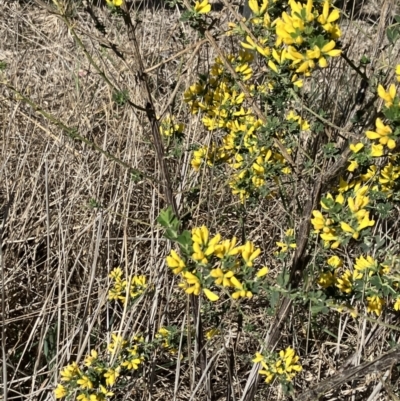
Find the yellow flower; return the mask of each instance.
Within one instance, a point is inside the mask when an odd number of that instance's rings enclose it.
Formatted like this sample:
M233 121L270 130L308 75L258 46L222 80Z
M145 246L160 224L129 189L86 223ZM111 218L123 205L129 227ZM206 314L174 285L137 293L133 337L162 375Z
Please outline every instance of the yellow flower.
M261 252L261 248L255 248L253 243L247 240L246 244L241 247L241 250L242 256L245 261L247 266L253 266L253 261L258 257Z
M367 138L372 140L377 139L379 139L379 143L382 145L386 145L389 149L393 149L396 147L396 143L394 139L392 137L391 139L392 130L390 126L384 124L380 118L376 118L376 131L367 131L366 134Z
M79 384L82 389L91 389L93 388L93 384L90 380L88 376L84 375L83 374L81 378L77 380L77 384Z
M341 222L340 225L342 230L344 231L352 234L352 238L357 239L359 238L359 232L351 227L349 224L345 222Z
M236 291L231 295L232 297L232 299L236 300L240 298L244 298L247 297L248 299L252 298L253 294L252 295L251 291L246 291L242 289L237 291Z
M395 304L394 305L394 310L399 311L400 309L400 298L399 296L396 300Z
M385 301L377 296L370 296L368 297L367 298L367 312L371 313L375 313L378 317L381 314L383 306L385 303Z
M222 258L236 255L241 251L241 247L235 247L237 240L236 236L231 239L233 240L224 240L222 243L215 246L214 255L219 258L222 259Z
M253 71L251 67L246 63L239 65L235 68L235 71L239 73L242 77L243 81L245 81L251 78L253 73ZM242 98L239 98L239 102L241 99Z
M118 350L120 350L126 346L127 342L121 335L116 334L112 333L112 340L108 346L107 348L109 352L113 353L117 351Z
M216 336L221 334L220 330L216 328L215 328L208 330L205 334L205 335L208 341L209 340L210 340Z
M252 362L257 363L258 363L264 360L264 359L263 355L258 352L257 352L254 359L253 358Z
M210 301L214 302L218 300L219 298L220 297L211 291L205 288L204 287L203 291L206 296Z
M358 221L357 230L358 231L360 231L368 227L372 227L375 223L375 221L369 219L369 212L364 209L357 212L356 216Z
M193 244L193 249L194 253L192 255L192 259L200 263L204 264L208 263L208 261L203 252L199 243L195 242Z
M109 386L113 386L119 376L119 368L116 369L110 368L104 373L104 377L106 380L106 385Z
M379 157L383 156L384 152L383 147L384 146L380 144L378 145L372 144L371 147L371 156L374 157Z
M348 171L353 172L359 167L357 166L359 166L357 161L355 160L353 160L353 162L352 160L347 168Z
M268 0L263 0L261 6L261 8L258 4L258 0L248 0L248 4L250 8L255 16L259 16L263 15L267 8L268 4Z
M109 277L116 281L121 280L123 275L122 269L119 267L115 268L114 268L109 275Z
M298 75L296 74L294 74L291 79L291 82L296 86L300 88L303 87L303 81L302 79L298 79Z
M211 4L209 4L208 0L203 0L202 2L196 1L195 4L194 8L195 12L199 13L200 14L205 14L210 12L211 10Z
M327 288L331 286L335 283L335 276L329 271L327 272L321 273L317 281L318 284L323 288Z
M62 382L63 381L67 382L72 380L76 378L75 377L80 375L80 370L76 362L72 362L74 363L68 365L63 369L60 372Z
M366 174L362 174L361 177L364 182L371 180L376 176L377 170L377 166L373 165L371 166L370 166Z
M174 250L171 250L170 255L171 256L167 256L166 261L167 266L171 268L174 274L179 274L186 267L185 263L180 257Z
M314 219L311 219L311 223L313 224L314 228L317 232L321 231L327 225L327 220L326 220L321 212L317 210L313 210L312 215L313 213Z
M91 354L85 358L84 364L89 367L90 366L92 365L94 361L98 358L98 354L96 350L91 350Z
M225 273L224 272L221 268L215 268L210 271L210 276L216 279L215 282L216 285L221 285L225 287L228 287L232 285L230 279L234 274L235 273L229 270Z
M115 6L119 7L120 6L123 4L123 0L106 0L108 5Z
M260 278L268 274L269 272L269 268L265 266L259 270L256 274L256 277L259 278Z
M380 83L378 86L378 93L379 97L383 99L385 102L385 106L388 107L389 107L394 104L393 103L396 96L396 88L394 84L391 84L388 91L386 92L384 88Z
M274 72L278 74L279 72L278 68L275 63L271 60L269 60L268 63L269 68L274 71Z
M107 390L105 386L101 385L98 387L100 388L100 392L105 396L107 397L111 397L115 394L112 392Z
M353 185L354 187L354 183L349 183L341 177L340 178L339 182L339 186L338 190L341 194L348 191Z
M267 46L266 48L262 47L263 45L266 41L266 39L261 40L259 41L260 45L256 44L252 39L250 36L246 36L246 42L241 42L242 47L246 49L255 50L263 56L267 58L270 54L270 50Z
M290 346L284 350L281 350L279 354L280 358L275 365L279 374L285 374L287 380L291 381L297 372L302 371L302 366L298 362L300 357L295 355L295 351Z
M352 150L353 153L358 153L364 146L364 144L360 142L356 144L352 144L349 146L350 150Z
M192 238L193 242L200 244L198 245L203 245L207 244L209 236L209 232L206 226L203 225L202 227L198 228L193 228L192 231Z
M197 296L200 295L201 289L201 284L199 279L195 274L188 272L182 272L182 277L186 280L179 284L179 287L183 288L187 294L193 294Z
M343 262L338 256L334 255L335 256L331 256L327 261L327 264L332 267L336 269L342 266L343 266Z
M334 22L339 19L340 15L339 11L337 9L333 9L330 13L330 2L329 0L325 0L323 5L323 9L322 14L318 17L318 21L321 25L325 25L325 24Z
M330 205L331 202L326 200L333 200L333 197L331 193L328 193L324 199L320 201L321 207L325 210L330 210L331 206Z
M351 293L352 291L353 286L352 281L353 283L353 277L352 273L348 270L346 270L344 274L339 278L336 279L336 287L341 291L345 293Z
M167 114L165 118L162 121L160 125L160 134L166 137L170 137L170 136L182 134L184 129L184 124L176 122L175 117L168 114Z
M89 396L87 394L83 393L80 394L75 398L79 401L91 401Z
M129 370L136 370L138 369L140 364L142 361L142 359L138 357L127 360L121 363L121 366L123 366L127 368Z
M395 70L397 77L397 81L399 81L400 83L400 64L396 66L396 70Z
M367 196L363 196L367 193L369 187L365 186L355 191L355 197L349 197L347 202L348 202L349 209L354 213L355 213L367 206L369 202L369 198Z
M362 271L368 269L372 269L376 267L376 262L371 256L367 256L367 258L365 258L362 256L360 256L360 257L356 259L355 269Z
M58 384L56 388L54 390L54 394L57 399L65 397L68 393L64 386L62 384Z
M376 263L373 257L371 256L367 256L367 259L364 258L364 256L360 256L360 257L356 259L356 263L354 266L355 269L362 271L366 269L371 269L375 267L376 267Z

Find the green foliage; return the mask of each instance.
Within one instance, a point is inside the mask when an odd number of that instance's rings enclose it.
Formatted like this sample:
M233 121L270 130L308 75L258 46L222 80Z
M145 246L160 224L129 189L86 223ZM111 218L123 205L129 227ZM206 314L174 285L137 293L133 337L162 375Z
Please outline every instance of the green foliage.
M262 249L247 237L243 228L243 244L236 237L222 236L223 227L196 226L187 231L170 208L161 211L157 219L164 231L164 237L174 244L164 262L177 280L177 285L192 300L201 297L200 316L213 327L204 333L208 341L219 334L219 323L233 310L243 317L241 307L257 300L265 302L268 315L274 316L284 298L291 300L294 308L307 310L314 325L318 318L336 313L346 313L356 320L362 313L379 317L387 310L400 311L399 257L394 238L377 232L382 220L389 220L398 208L400 185L400 101L394 82L385 88L379 82L385 74L371 78L370 84L376 86L376 94L383 102L381 113L362 135L338 133L328 138L327 122L334 114L313 103L312 80L321 75L342 52L339 41L341 32L338 22L341 13L328 1L264 1L249 0L252 15L246 21L229 23L228 35L234 44L232 51L219 53L206 71L201 71L184 93L183 98L191 114L198 115L203 129L209 133L207 141L193 146L191 165L195 173L212 174L217 183L225 183L245 213L268 199L279 203L281 212L291 228L282 230L272 252L266 256L276 269L273 276L269 274L270 268L261 264ZM98 357L97 351L91 354L93 361L82 367L70 363L61 373L68 383L56 389L56 395L61 397L76 390L92 401L113 395L110 388L130 370L138 372L156 351L169 356L178 354L179 332L175 326L160 327L153 340L145 341L139 334L129 339L114 333L112 342L103 353L111 353L115 358ZM279 382L286 393L294 392L292 381L302 370L299 356L293 348L287 347L279 352L265 351L254 358L266 383ZM110 273L112 283L107 300L125 308L142 300L149 285L145 276L126 277L120 267ZM160 132L168 149L168 159L182 155L186 127L174 115L165 115L160 121ZM188 24L202 36L212 27L210 2L204 0L195 2L192 8L182 13L181 21ZM341 160L345 161L336 175L323 185L321 195L312 184L319 178L323 180L328 167ZM344 55L345 60L363 77L364 90L368 85L367 78L359 71L372 62L367 55L362 55L358 67ZM396 23L386 30L390 43L394 44L400 36L400 17L396 16ZM310 216L302 215L306 204L296 190L304 188L307 199L315 203ZM127 90L113 93L113 101L122 107L129 99ZM293 261L300 263L302 280L293 280ZM195 186L189 195L197 202L202 192ZM361 123L366 116L359 112L352 121ZM303 254L310 257L297 261L297 251L300 247ZM395 68L395 80L400 83L400 64ZM310 225L299 234L296 230L306 222ZM101 207L91 199L91 208ZM329 132L334 132L334 124L329 123ZM250 331L253 326L248 323L245 330ZM349 150L349 156L344 156L343 149ZM192 333L186 333L188 343ZM337 336L327 329L329 336ZM309 144L316 148L308 151Z
M122 106L126 104L129 100L129 94L127 90L121 90L123 91L118 91L113 93L113 100L117 105Z

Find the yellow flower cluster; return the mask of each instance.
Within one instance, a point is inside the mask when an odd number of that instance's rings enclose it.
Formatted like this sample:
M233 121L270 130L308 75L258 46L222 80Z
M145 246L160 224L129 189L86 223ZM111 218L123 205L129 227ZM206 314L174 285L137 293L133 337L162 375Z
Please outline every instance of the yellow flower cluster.
M276 244L280 249L279 251L274 254L277 255L285 253L290 249L296 249L296 242L294 236L294 229L289 229L285 231L285 236L282 243L281 241L276 242Z
M201 111L204 115L202 122L208 130L214 130L218 128L225 128L228 122L236 117L248 115L252 111L243 109L244 95L233 88L233 83L232 79L227 72L221 59L217 57L210 71L210 79L206 81L202 79L188 88L184 94L184 100L191 108L192 114ZM249 64L253 59L253 55L249 52L241 51L237 57L230 55L226 57L244 81L251 78L252 74L252 70Z
M76 362L69 364L60 371L61 381L54 390L55 398L61 398L66 397L77 391L76 399L80 401L105 401L105 399L114 395L111 389L115 384L120 376L127 372L137 370L145 358L142 349L143 341L143 337L135 336L129 341L125 340L122 336L112 333L112 340L108 346L108 351L112 354L118 353L117 361L110 367L107 359L101 358L96 350L91 350L90 354L85 357L83 365L80 368Z
M225 70L222 62L218 57L211 69L210 78L207 82L201 80L188 88L184 95L184 99L190 106L193 113L201 112L204 116L201 121L208 130L222 129L226 133L222 138L220 146L213 142L208 146L201 147L194 151L191 163L194 170L198 171L203 163L212 166L222 162L227 163L230 168L234 170L229 184L234 194L239 196L242 202L249 198L253 191L268 192L270 187L266 184L271 180L275 181L281 174L290 174L291 170L287 165L285 160L275 146L268 147L260 145L260 136L258 132L263 125L262 121L255 117L251 109L244 108L244 95L235 89L234 81ZM248 64L254 59L250 52L241 51L237 57L227 56L244 82L251 77L252 71ZM307 127L301 119L298 127ZM249 88L254 90L254 84ZM268 91L265 87L262 91Z
M337 22L340 13L326 0L322 3L315 3L311 0L305 4L292 0L280 2L251 0L249 6L253 13L250 24L256 26L257 37L245 34L234 24L230 24L230 33L234 32L244 36L244 40L241 44L245 51L240 51L238 55L227 55L226 59L235 71L238 77L233 77L231 73L225 66L221 58L217 57L208 75L201 76L199 80L188 88L184 95L185 102L190 106L192 113L201 113L204 126L210 131L219 130L224 132L223 137L195 150L191 163L194 170L198 171L203 163L211 166L225 162L233 171L229 183L233 194L237 195L243 204L248 198L267 197L276 195L280 177L292 172L281 152L271 139L276 138L286 149L288 155L293 152L289 144L298 143L298 135L303 131L311 129L309 122L292 110L286 119L288 123L278 126L273 119L282 120L287 112L278 106L290 102L290 89L302 87L303 82L297 75L302 74L309 75L316 63L323 67L327 66L329 57L337 57L340 53L335 42L341 35ZM264 123L246 105L245 95L239 90L236 81L239 78L255 99L269 103L266 109L271 120ZM252 65L256 51L263 56L269 68L264 84L254 83ZM283 97L275 103L270 100L276 96ZM298 125L294 130L293 121Z
M265 376L265 383L271 383L274 379L278 379L283 384L292 381L296 374L302 370L302 366L298 362L300 357L296 355L295 350L289 347L279 352L279 356L275 355L271 355L265 356L260 353L256 353L256 356L253 360L254 363L260 363L262 367L258 374Z
M263 0L261 6L257 0L253 0L248 2L254 17L250 19L250 23L264 29L255 42L250 36L246 36L246 41L241 43L244 48L254 50L267 59L267 63L270 69L278 74L281 66L286 63L294 73L309 75L318 63L320 68L325 68L328 64L327 58L340 56L341 51L335 48L337 39L342 35L337 22L340 16L339 10L332 8L330 0L314 4L314 0L308 0L306 4L299 1L291 0L284 2L278 8L275 1ZM273 45L269 39L273 37L273 32L276 39ZM236 26L231 24L231 30L237 31Z
M162 348L163 348L168 351L171 355L177 354L178 350L174 345L176 344L176 340L175 337L174 332L166 327L161 327L158 332L155 336L155 339L161 342Z
M255 272L253 268L255 259L257 259L262 251L249 241L238 247L236 237L224 241L219 233L210 239L208 230L206 226L193 228L191 235L192 243L192 250L187 260L180 256L176 251L172 250L166 259L166 263L173 273L180 276L182 280L179 285L186 293L198 296L203 292L210 301L216 301L220 297L214 292L209 287L218 287L227 289L233 299L253 297L252 287L257 280L268 273L268 268L264 267Z
M341 243L347 243L350 237L357 240L363 230L374 225L375 221L370 219L369 212L366 207L369 203L369 198L367 194L369 190L369 186L362 186L358 182L350 192L350 188L343 190L339 190L339 194L334 198L330 193L321 201L321 205L323 212L316 210L312 212L314 218L311 219L315 232L319 234L326 246L335 249L339 247ZM346 203L345 195L348 198Z
M387 146L391 150L396 147L396 137L393 133L392 129L389 125L385 125L380 118L377 118L375 123L376 127L375 131L369 131L371 130L366 131L366 137L371 140L378 140L379 144L374 147L374 151L373 156L379 157L383 155L383 146Z
M361 299L363 294L367 294L366 299L367 303L366 308L368 313L375 313L378 317L382 312L385 303L384 299L389 297L394 298L394 310L400 310L400 304L399 297L395 295L399 285L399 277L392 274L393 270L392 265L397 263L398 258L394 257L391 261L380 263L370 255L357 257L353 266L352 270L347 269L341 274L337 273L343 266L343 261L338 256L334 255L327 260L328 268L323 270L320 274L317 280L318 285L325 289L335 287L344 295L356 295L356 299Z
M119 300L124 303L128 301L136 298L142 294L145 290L147 286L147 281L145 276L133 276L130 280L126 280L123 273L121 267L116 267L118 268L113 269L109 276L112 280L112 286L108 293L108 300Z
M377 89L378 95L384 102L383 114L388 121L386 122L379 116L375 121L375 130L366 130L365 135L370 142L364 143L361 142L350 145L350 149L353 153L351 157L350 164L347 169L351 172L354 172L361 167L365 167L365 159L371 160L371 158L381 157L388 153L389 159L391 163L398 163L398 154L389 153L396 149L398 139L400 135L400 128L399 124L400 118L400 101L397 95L396 85L392 83L387 91L380 83ZM381 190L387 192L391 191L390 184L387 187L384 182L388 177L382 177L381 185L385 188L373 190ZM393 166L394 168L388 167L385 175L397 174L399 166ZM376 174L376 165L371 165L367 167L370 169L369 173ZM372 178L367 173L360 177ZM392 180L389 178L388 182Z
M380 117L375 120L375 130L366 131L366 138L372 142L365 141L351 144L349 148L352 152L348 169L351 179L347 180L341 177L334 197L329 193L321 200L321 210L313 210L311 223L327 248L334 249L347 244L352 240L360 240L370 232L367 228L375 226L375 220L371 218L370 213L384 216L390 209L390 203L398 202L400 186L400 155L396 152L400 131L400 105L395 84L391 84L387 90L380 84L377 89L378 95L384 102L383 113L385 120ZM335 255L328 260L328 268L322 269L317 280L318 285L324 289L337 289L339 298L347 298L354 295L356 299L365 299L367 312L380 316L386 303L393 303L393 310L400 310L400 297L398 296L399 278L394 273L394 265L398 265L398 258L393 256L391 261L380 263L370 255L357 257L352 267L340 271L343 263L339 257ZM381 157L378 165L376 157ZM348 312L353 309L345 307ZM370 237L369 241L373 242L373 237ZM338 310L343 309L339 304Z
M183 123L177 123L175 117L168 114L161 122L160 127L160 132L164 137L181 136L182 136L185 126Z
M59 383L55 389L54 394L57 399L66 397L77 389L78 391L76 399L80 401L103 401L107 398L115 394L106 388L109 386L106 376L109 370L105 369L97 368L96 375L100 377L100 384L96 385L94 384L99 382L93 379L93 375L87 371L85 374L75 362L68 365L60 371L61 380L63 384ZM91 354L92 364L97 358L97 351L92 350Z

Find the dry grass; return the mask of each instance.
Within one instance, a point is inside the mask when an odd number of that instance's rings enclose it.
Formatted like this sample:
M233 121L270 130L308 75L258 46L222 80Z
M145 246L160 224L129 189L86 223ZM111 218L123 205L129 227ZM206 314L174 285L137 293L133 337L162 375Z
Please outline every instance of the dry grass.
M111 329L131 334L141 332L151 339L161 326L173 325L195 329L190 309L163 262L171 244L164 240L155 219L166 204L159 167L146 115L127 105L118 105L113 99L115 88L127 91L133 103L144 106L132 71L135 62L124 25L103 6L92 8L108 34L102 36L80 2L71 2L72 21L86 50L109 80L109 85L93 67L63 21L36 2L0 0L0 60L7 64L1 73L0 102L0 206L10 202L2 240L2 336L5 347L7 398L11 400L50 400L60 367L73 360L80 360L92 348L109 340ZM190 150L193 145L207 143L210 134L201 130L199 120L190 116L181 99L183 90L193 82L197 73L208 69L216 51L207 44L195 45L199 40L188 26L179 21L182 10L165 8L144 1L133 9L132 18L140 18L136 33L149 79L157 113L171 112L187 123L182 152L176 157L171 157L173 149L166 149L173 189L181 216L189 214L188 227L205 223L229 235L252 238L263 250L263 262L273 267L273 250L287 224L288 216L279 199L263 202L244 217L236 199L209 173L195 174L190 168ZM238 400L243 396L252 366L250 359L258 349L269 328L268 304L259 299L242 306L242 315L228 309L219 325L222 335L207 345L208 371L201 370L192 344L194 355L176 366L154 366L129 385L123 398L135 400L207 400L205 382L212 384L215 400ZM300 350L304 368L295 390L301 392L346 366L355 366L388 350L389 335L397 342L398 334L377 323L334 315L311 318L306 307L291 312L282 329L278 348L291 344ZM398 54L386 54L384 33L395 10L391 1L371 1L342 2L352 20L344 29L343 44L355 60L365 52L374 55L371 66L378 70L388 63L393 64ZM332 111L332 123L358 134L372 121L366 118L362 124L352 125L349 120L354 113L354 93L361 79L342 59L321 76L313 94L316 103ZM109 271L119 265L129 274L145 274L154 287L129 311L113 310L106 301ZM392 388L397 388L398 374L394 369L350 382L325 396L325 400L383 400ZM21 95L25 96L58 121L79 133L88 143L71 139L68 132L29 105ZM285 399L278 388L261 385L254 400ZM304 184L290 188L295 199L304 199L309 189ZM106 46L106 40L114 42L125 56L124 61ZM218 316L203 320L204 330L215 327ZM95 149L90 142L113 155L117 162ZM225 12L217 26L222 29L229 16ZM113 326L113 319L121 313L121 327ZM296 219L295 201L290 210L291 218ZM230 44L226 39L220 43L224 51ZM327 128L326 135L336 135L334 128ZM394 316L387 316L387 323L395 324Z

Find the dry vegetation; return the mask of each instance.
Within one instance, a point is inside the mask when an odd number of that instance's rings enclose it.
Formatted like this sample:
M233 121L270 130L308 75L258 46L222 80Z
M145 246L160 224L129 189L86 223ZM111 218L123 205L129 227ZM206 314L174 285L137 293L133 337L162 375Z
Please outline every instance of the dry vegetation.
M0 61L4 67L0 72L0 204L4 214L1 267L2 317L2 391L11 400L51 400L60 368L72 360L81 360L89 350L109 340L111 328L130 334L141 332L151 339L161 326L189 327L189 332L195 330L190 306L165 265L165 257L171 246L155 221L161 209L167 206L163 180L147 114L116 100L115 93L125 91L134 104L145 106L133 72L136 61L124 24L103 5L85 7L80 1L70 1L69 16L86 51L109 79L109 83L93 68L84 51L50 2L0 0ZM173 191L179 212L188 228L204 224L240 238L244 232L263 249L263 261L276 274L271 255L285 225L286 216L279 199L264 201L243 216L237 199L209 173L195 174L190 167L191 148L198 143L206 144L210 134L202 129L198 119L190 115L182 100L182 93L195 79L197 73L206 70L215 56L215 49L179 20L182 10L143 0L134 4L131 13L157 113L170 112L186 123L185 137L181 150L166 145L165 151ZM227 309L221 322L216 311L203 320L204 332L218 324L222 334L206 346L210 363L203 382L201 363L195 360L195 337L191 338L194 355L180 363L149 365L141 378L128 385L122 399L141 400L240 400L249 393L246 384L253 373L251 359L268 331L271 320L266 302L259 299L242 305L242 314ZM293 344L300 352L303 368L295 386L298 394L343 370L375 359L390 349L389 341L398 342L398 333L381 324L334 314L312 318L305 307L288 314L280 334L278 349ZM386 55L385 30L396 12L395 0L345 1L339 3L350 19L343 27L342 43L355 60L366 51L373 60L370 68L381 69L392 55ZM355 111L353 98L361 80L342 58L321 75L313 97L333 112L333 124L360 132L373 121L373 115L354 128L349 122ZM397 400L398 373L396 368L386 364L381 371L359 376L326 393L324 400ZM107 303L108 273L118 265L131 274L145 274L153 286L133 308L125 312ZM285 399L279 388L260 384L253 400ZM219 3L214 5L217 31L222 31L232 17ZM300 202L307 198L307 187L293 188L293 198ZM396 325L399 315L387 314L386 323ZM232 44L225 38L218 43L224 51ZM105 29L105 36L95 26L93 15ZM123 314L120 327L112 327L118 315ZM124 60L109 46L114 43ZM336 135L333 127L326 127L329 134ZM212 396L205 383L212 387Z

